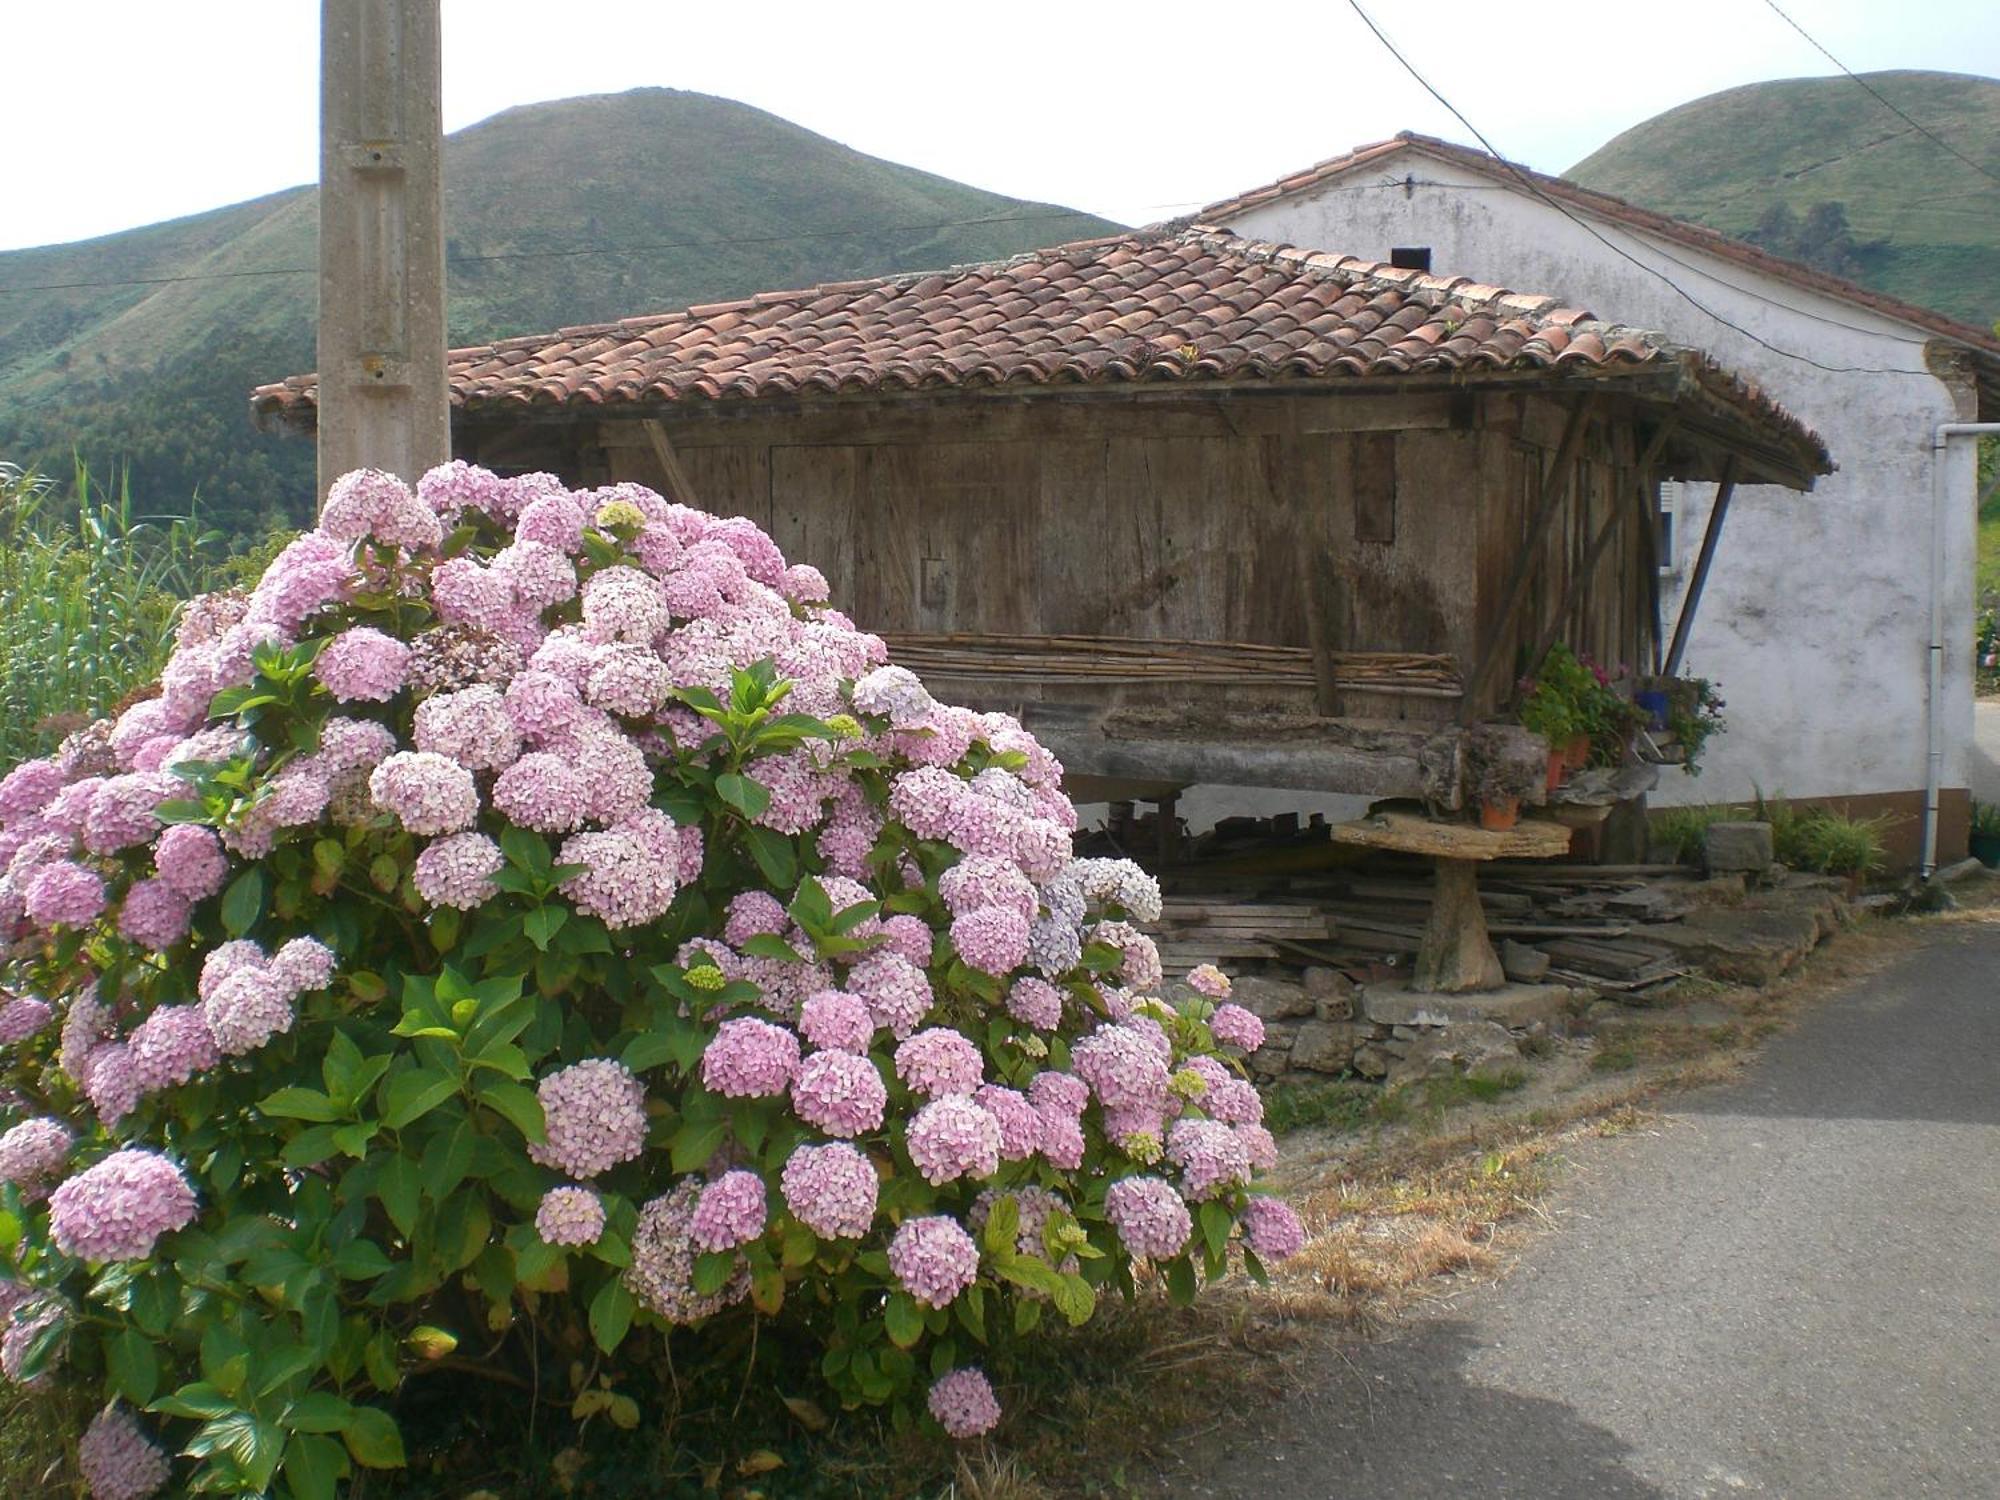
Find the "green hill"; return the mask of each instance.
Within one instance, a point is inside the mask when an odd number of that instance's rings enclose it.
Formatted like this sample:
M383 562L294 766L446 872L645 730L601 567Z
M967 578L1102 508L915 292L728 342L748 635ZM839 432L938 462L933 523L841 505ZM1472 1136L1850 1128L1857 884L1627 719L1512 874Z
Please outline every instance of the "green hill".
M2000 183L1981 175L1842 76L1765 82L1720 92L1669 110L1619 135L1564 174L1581 184L1760 243L1876 289L1985 328L2000 317ZM1956 150L2000 175L2000 80L1919 70L1864 74L1869 85Z
M1093 216L1009 198L861 154L762 111L727 100L676 90L645 89L516 108L450 136L445 151L451 338L457 344L789 287L998 257L1115 228ZM208 213L75 244L0 253L0 456L67 474L71 445L80 445L98 473L129 462L135 496L174 506L198 490L204 513L229 530L247 532L310 506L313 466L310 444L252 431L245 401L251 385L312 367L317 195L300 187Z

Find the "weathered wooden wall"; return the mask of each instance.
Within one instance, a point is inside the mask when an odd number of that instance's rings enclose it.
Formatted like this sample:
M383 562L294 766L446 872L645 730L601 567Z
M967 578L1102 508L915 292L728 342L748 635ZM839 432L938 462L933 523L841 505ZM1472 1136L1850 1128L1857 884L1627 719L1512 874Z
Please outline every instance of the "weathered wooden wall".
M813 562L860 625L885 632L961 632L1238 641L1306 648L1308 593L1315 596L1332 650L1451 653L1468 674L1500 630L1500 656L1476 707L1484 713L1506 702L1525 655L1570 601L1560 638L1606 662L1643 664L1649 634L1637 439L1626 415L1594 420L1575 458L1569 491L1545 532L1521 607L1502 630L1501 594L1537 508L1569 408L1549 397L1503 393L1185 399L962 400L929 407L829 404L786 412L716 408L664 415L662 426L703 508L753 518L794 558ZM651 439L637 420L462 433L464 456L521 468L547 464L574 481L633 480L668 489ZM1007 685L1005 704L1103 699L1312 709L1312 692L1245 684L1176 688ZM1355 692L1340 695L1341 715L1440 722L1457 714L1450 698ZM1604 521L1622 506L1626 518L1580 582Z

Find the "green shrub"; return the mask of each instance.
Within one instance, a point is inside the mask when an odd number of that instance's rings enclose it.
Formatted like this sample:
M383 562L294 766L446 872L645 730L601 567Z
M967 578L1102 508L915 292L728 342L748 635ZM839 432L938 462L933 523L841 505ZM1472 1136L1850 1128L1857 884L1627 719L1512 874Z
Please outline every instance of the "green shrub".
M972 1437L999 1418L983 1364L1001 1374L1047 1320L1080 1325L1146 1261L1178 1301L1229 1266L1297 1249L1297 1218L1252 1185L1275 1152L1239 1057L1262 1033L1211 970L1177 1008L1146 995L1163 980L1156 949L1131 922L1158 917L1158 885L1125 861L1073 861L1057 764L1014 720L937 705L749 522L715 520L628 485L593 495L448 465L412 492L385 475L349 475L251 593L191 603L157 696L0 779L0 818L18 853L0 890L15 999L0 1015L10 1130L0 1141L3 1369L22 1381L53 1370L107 1406L83 1441L83 1463L165 1478L164 1436L189 1491L322 1500L356 1470L406 1464L404 1420L456 1365L510 1388L518 1427L543 1381L573 1367L571 1418L636 1427L675 1366L753 1368L764 1346L787 1351L786 1392L817 1379L839 1403Z

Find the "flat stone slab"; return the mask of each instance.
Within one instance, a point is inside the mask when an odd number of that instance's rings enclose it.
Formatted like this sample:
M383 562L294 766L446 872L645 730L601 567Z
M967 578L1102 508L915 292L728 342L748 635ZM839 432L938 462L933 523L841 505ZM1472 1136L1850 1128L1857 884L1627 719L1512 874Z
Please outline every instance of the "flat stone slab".
M1771 983L1816 947L1823 933L1819 918L1808 912L1713 908L1693 912L1684 923L1634 927L1632 936L1671 949L1679 958L1715 978L1760 986Z
M1411 992L1405 979L1368 984L1359 992L1364 1018L1377 1025L1443 1026L1473 1022L1492 1022L1511 1029L1525 1028L1539 1022L1553 1022L1565 1016L1576 991L1565 985L1510 984L1494 990L1446 994Z
M1773 833L1771 824L1763 821L1746 820L1710 824L1704 833L1704 863L1710 873L1740 872L1751 875L1763 875L1773 862Z
M1332 826L1328 833L1334 842L1441 858L1480 861L1508 858L1557 858L1569 852L1571 830L1541 819L1523 818L1513 829L1495 833L1470 824L1436 821L1415 813L1389 810Z

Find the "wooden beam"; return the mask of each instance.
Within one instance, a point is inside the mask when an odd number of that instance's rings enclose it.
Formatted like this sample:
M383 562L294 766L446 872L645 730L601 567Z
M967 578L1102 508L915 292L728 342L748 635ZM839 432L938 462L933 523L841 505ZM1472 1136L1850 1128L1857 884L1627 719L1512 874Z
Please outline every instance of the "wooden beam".
M1714 502L1710 510L1698 559L1677 619L1671 645L1662 667L1664 675L1672 676L1677 673L1685 652L1690 634L1736 484L1738 461L1734 454L1726 460Z
M1525 665L1526 672L1534 672L1567 624L1570 617L1587 592L1604 553L1619 530L1627 513L1627 507L1622 500L1614 500L1611 513L1594 537L1579 568L1573 576L1550 622L1537 642Z
M1550 525L1571 485L1575 460L1586 432L1594 404L1588 397L1579 399L1572 408L1553 459L1544 476L1539 505L1502 594L1502 605L1475 669L1466 682L1459 713L1460 723L1469 722L1478 712L1483 687L1502 654L1524 598L1527 582L1533 573Z
M1656 430L1639 460L1636 472L1636 502L1639 508L1650 635L1650 670L1657 677L1662 666L1664 647L1661 610L1658 494L1654 467L1679 422L1679 414L1671 411Z
M689 479L666 435L663 425L656 419L642 419L641 425L657 462L666 478L671 493L668 498L690 507L699 508L700 503Z

